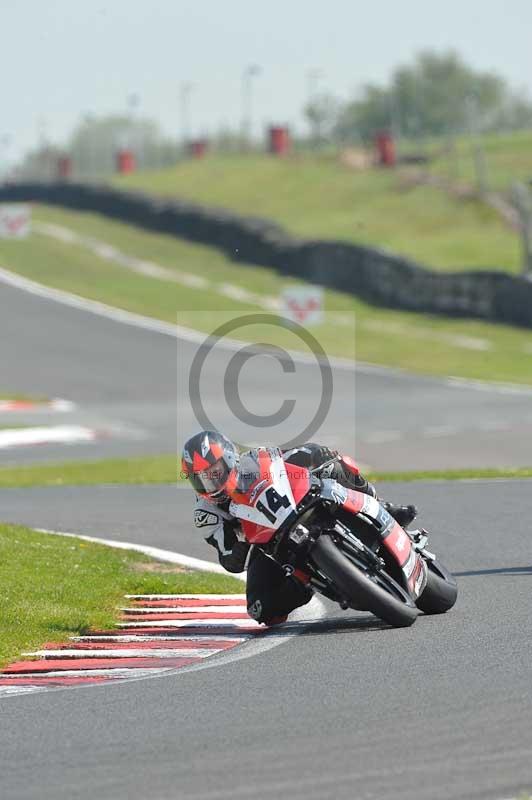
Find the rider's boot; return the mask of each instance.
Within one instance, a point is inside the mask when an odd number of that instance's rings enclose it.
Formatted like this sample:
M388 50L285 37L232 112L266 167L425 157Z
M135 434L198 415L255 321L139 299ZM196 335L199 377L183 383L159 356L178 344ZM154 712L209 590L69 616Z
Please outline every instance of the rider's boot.
M417 507L414 505L398 505L388 502L383 502L382 505L400 525L404 528L413 522L417 515L418 511Z
M404 528L413 522L418 513L418 509L414 504L402 505L382 501L378 496L375 488L370 482L366 481L366 488L360 490L375 497L399 524Z

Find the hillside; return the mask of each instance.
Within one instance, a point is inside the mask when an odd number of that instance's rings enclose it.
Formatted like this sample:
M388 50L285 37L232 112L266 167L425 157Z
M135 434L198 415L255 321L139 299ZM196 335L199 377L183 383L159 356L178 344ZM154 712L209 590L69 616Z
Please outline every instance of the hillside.
M438 189L427 186L408 188L397 174L375 169L356 171L348 169L332 157L295 156L288 159L277 159L264 155L211 156L201 161L182 162L171 169L117 177L114 182L123 187L138 188L163 195L181 196L203 203L229 208L242 213L267 217L276 221L298 235L311 238L341 239L379 246L412 258L430 267L448 270L491 268L518 271L520 262L520 244L517 237L499 218L496 213L479 202L453 199ZM443 162L435 166L443 170L445 166Z
M495 135L485 136L480 139L485 155L488 187L491 190L507 192L514 181L529 183L532 179L532 132L525 131L504 135ZM472 156L472 144L470 139L461 138L457 141L454 156L451 158L449 153L442 152L442 145L433 144L434 152L440 152L430 170L445 176L451 176L456 180L470 182L474 182L474 164Z

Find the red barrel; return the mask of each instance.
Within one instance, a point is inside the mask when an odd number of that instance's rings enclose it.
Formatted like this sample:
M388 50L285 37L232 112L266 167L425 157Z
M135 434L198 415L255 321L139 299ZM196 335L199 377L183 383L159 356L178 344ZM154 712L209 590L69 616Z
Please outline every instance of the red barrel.
M396 165L397 159L396 155L395 142L392 135L389 131L379 131L375 137L375 148L377 160L377 163L383 166L391 167Z
M289 129L284 126L271 126L269 129L269 152L275 155L286 155L290 152L291 143Z
M192 140L189 144L189 153L192 158L199 159L203 158L206 154L208 150L208 143L207 139L198 139Z
M124 149L118 151L116 155L116 166L117 172L124 174L135 173L136 163L135 155L132 150Z
M60 156L57 161L57 176L58 180L66 180L71 177L72 171L72 159L68 156Z

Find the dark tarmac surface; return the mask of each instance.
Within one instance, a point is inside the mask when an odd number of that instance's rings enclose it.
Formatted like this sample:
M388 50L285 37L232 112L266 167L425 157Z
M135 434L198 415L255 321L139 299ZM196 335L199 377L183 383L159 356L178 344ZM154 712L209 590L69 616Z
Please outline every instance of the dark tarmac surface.
M443 617L419 617L411 629L391 630L363 614L343 613L329 603L329 618L317 623L295 623L287 630L301 632L286 643L257 656L195 672L126 684L6 698L1 703L0 770L3 800L31 800L39 798L189 799L271 798L284 795L296 798L422 798L429 800L514 797L532 785L532 634L531 630L532 548L531 543L532 481L383 484L383 494L417 500L423 510L421 520L435 531L430 545L458 575L460 592L456 607ZM48 490L52 499L44 505L41 490L29 490L26 510L18 490L0 492L0 503L11 518L32 523L40 507L42 524L155 544L210 558L213 551L191 532L189 493L172 487L142 487L136 499L128 487L73 490L69 502L66 489Z

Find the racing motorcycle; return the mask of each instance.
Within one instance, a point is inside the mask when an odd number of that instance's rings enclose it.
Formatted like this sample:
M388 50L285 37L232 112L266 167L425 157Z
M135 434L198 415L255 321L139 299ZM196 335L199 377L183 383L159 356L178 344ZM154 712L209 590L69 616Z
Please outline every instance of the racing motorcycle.
M409 531L402 528L375 497L344 487L332 478L318 477L313 471L284 462L280 449L264 447L242 454L236 484L231 494L230 513L239 519L246 539L283 567L284 571L340 605L344 610L348 608L370 612L394 627L404 627L413 624L420 610L427 614L444 613L454 605L457 597L457 585L453 576L427 547L428 537L426 530Z

